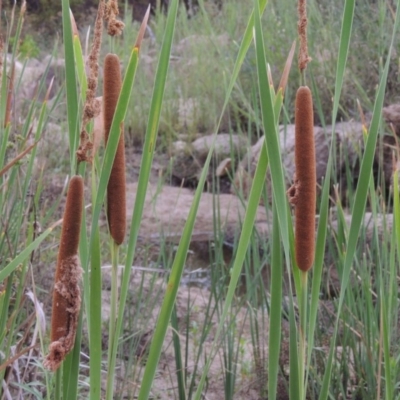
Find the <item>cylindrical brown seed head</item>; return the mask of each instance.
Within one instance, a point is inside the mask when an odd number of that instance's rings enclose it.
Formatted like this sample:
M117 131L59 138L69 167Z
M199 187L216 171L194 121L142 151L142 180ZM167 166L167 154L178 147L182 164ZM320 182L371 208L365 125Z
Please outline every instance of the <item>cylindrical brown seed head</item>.
M69 352L73 349L78 321L81 301L79 284L81 276L81 270L78 255L78 250L83 204L83 192L84 188L82 176L74 176L70 181L63 221L62 231L55 278L55 284L53 294L53 306L51 328L51 343L49 347L49 352L44 362L45 367L53 371L57 370Z
M71 300L74 301L66 291L64 286L69 284L69 276L74 272L70 270L71 263L68 261L76 259L78 251L83 205L83 196L84 186L82 176L75 176L71 178L69 185L63 221L60 245L59 249L55 279L55 289L53 293L53 305L51 331L51 342L55 342L66 336L70 330L71 320ZM64 288L59 288L61 282ZM72 264L76 264L75 260ZM72 269L76 269L74 265Z
M123 241L125 237L126 227L126 190L125 167L125 153L123 125L121 124L120 128L121 132L119 141L107 189L107 214L109 227L111 236L116 244L120 245ZM105 59L104 72L103 105L105 143L107 144L111 126L122 84L119 57L113 54L107 54Z
M302 271L306 271L310 269L314 261L315 243L315 221L316 199L316 169L314 135L313 106L311 91L308 87L304 86L298 89L296 97L295 110L295 164L296 168L295 189L295 247L296 261L298 266Z

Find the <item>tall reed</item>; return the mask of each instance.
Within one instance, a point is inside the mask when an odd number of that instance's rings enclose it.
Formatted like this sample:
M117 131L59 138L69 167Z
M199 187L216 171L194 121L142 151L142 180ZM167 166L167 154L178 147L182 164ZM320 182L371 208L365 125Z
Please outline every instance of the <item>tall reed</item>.
M66 356L73 349L80 310L81 301L79 284L81 277L81 269L78 254L78 249L82 216L84 184L82 176L73 176L70 181L63 221L62 231L56 269L54 290L53 291L53 306L51 328L51 343L49 348L49 352L44 363L46 367L53 371L57 370Z

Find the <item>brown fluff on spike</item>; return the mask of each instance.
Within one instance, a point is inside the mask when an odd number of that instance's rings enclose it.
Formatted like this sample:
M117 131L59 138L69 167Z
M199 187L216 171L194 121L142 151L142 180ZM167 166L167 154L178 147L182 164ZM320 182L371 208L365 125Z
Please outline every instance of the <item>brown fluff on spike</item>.
M117 245L121 244L125 238L126 226L126 191L125 168L125 153L123 125L121 124L120 128L121 132L119 141L107 189L107 214L110 232L111 236ZM114 54L107 54L104 66L103 109L105 144L107 144L111 126L122 84L120 68L120 62L118 56Z
M314 135L313 106L311 91L306 85L298 89L296 97L295 110L295 165L296 169L294 185L288 191L290 201L295 207L295 247L296 261L299 268L303 271L307 271L311 268L314 261L315 243L315 220L316 198L316 169Z
M51 330L51 343L49 349L49 353L44 363L47 368L54 371L59 367L66 356L73 348L78 321L81 301L79 284L81 277L81 269L78 256L78 249L82 216L84 186L82 177L78 176L73 176L70 181L63 220L62 230L58 256L53 295Z

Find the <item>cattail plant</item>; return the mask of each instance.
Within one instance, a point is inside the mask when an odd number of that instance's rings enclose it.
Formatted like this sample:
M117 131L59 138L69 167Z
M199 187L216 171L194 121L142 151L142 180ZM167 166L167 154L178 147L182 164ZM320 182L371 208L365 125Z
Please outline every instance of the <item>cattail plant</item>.
M81 269L78 254L78 249L82 216L84 184L82 176L73 176L70 181L63 220L63 224L55 277L55 282L53 294L53 303L51 329L51 343L49 349L49 353L44 363L46 367L53 371L57 370L68 353L73 349L80 310L81 300L79 284L81 277Z
M314 134L313 104L311 90L306 86L300 86L296 94L295 109L295 177L293 186L289 191L289 202L295 206L295 253L296 263L301 272L300 276L299 305L299 325L298 348L299 386L300 398L306 398L307 385L306 360L307 337L308 279L308 272L314 263L315 243L316 182L316 168ZM308 54L307 37L307 27L306 0L298 0L298 31L300 46L298 64L302 80L305 83L305 70L308 63L311 59ZM292 335L291 342L296 339Z
M110 316L109 335L109 343L112 344L114 340L114 336L118 305L118 257L119 245L121 245L124 239L126 230L126 195L124 142L123 125L121 122L120 129L120 136L107 188L107 213L110 235L112 239L111 249L112 255L112 275ZM110 131L122 85L122 81L120 67L120 62L118 56L114 54L107 54L104 65L103 109L104 135L106 146L109 139ZM106 398L111 399L113 395L113 374L109 374L107 384ZM109 346L108 361L109 367L111 370L112 358L112 345Z
M121 125L121 132L119 141L107 189L107 214L109 227L111 236L117 245L120 245L124 240L126 229L126 191L125 168L125 158L123 126ZM118 56L114 54L108 54L105 59L104 70L103 110L103 114L105 142L107 144L114 114L122 84L120 68L120 62Z
M314 123L312 95L310 89L306 86L301 86L296 93L295 112L295 177L293 186L288 190L289 200L295 207L295 248L296 262L300 270L306 272L311 268L314 261L315 237L316 180L316 169L314 135ZM300 46L298 61L299 68L303 81L305 78L305 70L308 63L311 59L308 54L307 37L306 27L307 28L306 0L298 0L298 31Z
M311 267L314 260L315 238L315 219L316 197L316 170L313 119L313 105L311 91L307 86L303 86L298 89L296 96L295 111L295 161L296 171L295 182L289 192L290 197L290 201L295 207L295 247L296 261L299 268L303 271L308 271Z

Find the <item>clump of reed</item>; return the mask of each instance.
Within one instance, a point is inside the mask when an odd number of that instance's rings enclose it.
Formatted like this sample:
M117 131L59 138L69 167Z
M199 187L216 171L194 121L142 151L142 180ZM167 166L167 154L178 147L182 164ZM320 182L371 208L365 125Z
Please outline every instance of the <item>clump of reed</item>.
M53 371L57 370L67 355L74 347L75 338L81 302L80 289L79 285L81 277L81 270L78 252L83 205L84 184L82 176L75 176L70 179L65 209L59 250L55 278L55 283L53 293L53 304L51 328L51 343L49 347L49 352L44 363L46 367Z

